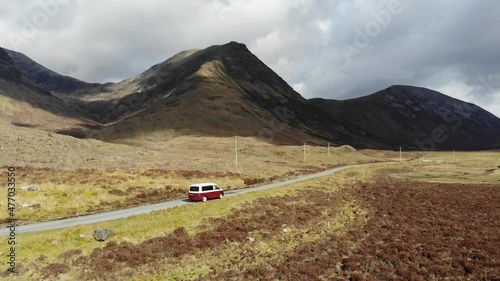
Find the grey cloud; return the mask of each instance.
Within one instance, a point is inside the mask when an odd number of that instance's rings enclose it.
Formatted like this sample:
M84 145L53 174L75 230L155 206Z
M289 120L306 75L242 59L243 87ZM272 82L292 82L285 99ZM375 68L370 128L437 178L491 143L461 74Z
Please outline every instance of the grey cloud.
M61 7L61 11L28 42L17 49L50 68L86 81L115 81L135 75L185 49L198 48L235 41L245 43L254 53L292 85L296 86L306 98L319 97L338 99L351 98L369 94L393 84L406 84L427 87L473 102L500 115L500 58L497 54L500 43L500 33L496 30L500 23L500 2L493 0L475 1L471 0L455 1L451 0L433 1L388 0L372 1L363 0L345 1L313 0L245 0L130 1L73 0ZM20 34L23 28L22 18L31 16L40 9L38 0L24 1L1 0L0 32ZM356 46L355 36L360 29L366 37L367 30L372 33L366 46ZM391 3L401 3L401 12L391 15L388 24L383 17ZM357 52L346 58L345 45L357 47ZM0 45L9 48L9 39L3 36L0 40ZM377 30L377 18L382 16L382 21Z

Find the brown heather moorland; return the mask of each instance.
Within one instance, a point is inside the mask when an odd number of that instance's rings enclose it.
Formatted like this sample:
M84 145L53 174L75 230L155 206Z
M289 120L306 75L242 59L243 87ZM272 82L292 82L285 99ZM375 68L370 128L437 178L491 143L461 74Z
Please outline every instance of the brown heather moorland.
M41 269L45 277L54 278L71 267L77 270L82 279L91 280L320 280L500 280L500 255L498 251L500 222L500 186L496 184L458 184L419 182L392 178L392 169L381 171L365 183L352 178L361 178L358 172L347 172L342 176L350 178L352 185L339 187L329 179L302 188L290 195L262 198L244 204L226 216L208 218L199 226L191 230L181 227L164 235L136 243L112 241L86 255L70 253Z

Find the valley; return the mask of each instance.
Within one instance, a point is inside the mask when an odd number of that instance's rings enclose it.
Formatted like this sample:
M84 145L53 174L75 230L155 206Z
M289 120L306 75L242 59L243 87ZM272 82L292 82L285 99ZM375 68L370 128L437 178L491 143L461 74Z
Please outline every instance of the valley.
M407 280L496 280L500 275L498 246L500 169L500 119L482 108L430 89L406 85L393 85L372 94L349 100L306 99L241 43L231 42L227 44L183 51L135 76L119 82L90 83L54 72L21 53L0 48L0 169L16 168L16 193L1 190L0 206L5 208L8 196L15 196L16 207L10 212L1 212L0 225L8 226L10 213L16 214L17 224L27 224L152 204L186 197L190 184L212 181L228 191L296 178L341 166L368 163L380 164L351 168L331 175L270 189L250 192L203 203L192 203L170 209L89 225L79 225L57 230L16 235L16 275L2 270L0 280L41 280ZM94 239L95 229L109 229L111 234L105 242ZM8 237L0 237L0 245L8 245ZM12 249L1 247L0 256Z

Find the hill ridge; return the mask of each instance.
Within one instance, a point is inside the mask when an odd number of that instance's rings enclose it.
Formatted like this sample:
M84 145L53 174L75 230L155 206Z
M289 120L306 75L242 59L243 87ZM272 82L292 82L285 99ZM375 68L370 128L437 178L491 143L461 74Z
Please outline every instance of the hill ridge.
M108 141L120 142L154 136L159 140L182 134L225 136L256 136L277 144L294 144L306 142L319 144L328 141L338 145L347 144L360 148L376 148L393 149L402 146L412 149L430 148L467 149L483 149L497 146L500 141L500 119L475 105L461 101L429 89L404 85L394 85L370 95L341 101L317 98L306 100L248 49L243 43L232 42L207 48L182 51L162 62L152 66L138 75L116 83L92 84L56 73L40 65L20 53L0 50L0 78L12 84L17 78L32 89L31 99L45 95L52 96L41 103L46 105L57 104L58 109L53 108L62 118L66 115L92 121L85 126L66 127L58 132L79 137L92 136L96 130Z

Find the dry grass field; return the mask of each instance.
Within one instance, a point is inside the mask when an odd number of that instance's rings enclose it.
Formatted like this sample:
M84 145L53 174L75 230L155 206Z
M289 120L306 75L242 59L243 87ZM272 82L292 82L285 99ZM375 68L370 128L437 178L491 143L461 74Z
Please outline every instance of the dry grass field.
M357 280L494 280L500 278L500 258L497 253L500 207L500 152L450 152L418 153L404 152L402 163L350 169L331 176L275 189L249 193L234 197L93 225L78 226L56 231L18 235L16 249L18 266L15 278L21 280ZM306 146L306 162L303 145L276 146L251 138L238 138L238 167L235 166L235 139L188 135L175 136L162 143L153 136L133 138L121 143L108 143L95 140L82 140L34 129L0 124L5 133L1 145L1 167L17 166L17 198L19 223L53 219L164 201L186 196L187 187L194 182L216 182L229 190L290 178L342 165L399 160L399 152L367 150L357 151L348 146L328 149L324 146ZM92 239L95 228L108 228L114 232L105 244ZM0 237L0 256L5 256L7 240ZM4 207L7 196L5 189L1 194L0 204ZM0 274L0 279L11 280L13 276L5 272ZM20 188L33 185L40 189L33 192Z
M57 231L23 235L19 236L18 256L20 257L19 278L28 278L32 280L58 280L61 276L70 280L81 278L95 281L98 273L104 281L116 276L123 280L143 278L147 279L152 278L149 271L158 266L156 262L163 261L164 251L180 242L178 252L171 259L177 261L161 272L157 280L169 280L182 279L200 276L189 272L179 266L181 259L186 253L179 239L194 239L206 241L207 245L200 245L204 251L210 251L210 245L231 246L231 249L225 248L224 252L234 251L242 242L249 241L246 236L242 238L242 232L236 231L234 241L226 245L224 236L232 234L224 231L225 226L219 226L217 238L210 238L214 225L227 221L233 227L238 227L239 222L233 223L229 222L233 217L251 223L256 215L261 221L248 226L244 231L255 233L254 239L272 238L275 233L283 233L284 228L295 231L302 227L307 231L306 225L322 224L331 231L342 231L344 226L354 219L353 212L361 212L359 206L349 198L338 198L331 202L325 199L332 199L343 186L349 186L352 182L361 180L366 174L353 172L342 175L337 175L281 188L244 194L239 196L203 203L193 204L147 215L142 215L122 220L108 222L97 225L79 226ZM134 251L147 244L157 250L147 250L152 255L159 254L159 256L144 256L152 264L142 277L137 275L137 265L131 268L125 263L117 262L131 272L129 276L103 274L103 271L115 270L124 273L122 268L107 268L107 263L97 269L93 260L101 260L103 256L97 256L96 249L102 249L105 244L94 241L92 235L96 227L112 228L113 234L109 243L119 243L126 242L131 246L130 251ZM300 202L296 200L304 188L311 189L311 197L315 200ZM281 241L270 241L272 247L266 250L263 244L263 250L271 252L280 248ZM306 239L317 239L319 233L304 233ZM275 216L272 212L288 213L286 208L290 208L291 213L284 216ZM181 233L179 228L184 229L189 237L176 237ZM139 258L131 253L123 253L131 256L126 258L135 259ZM198 252L189 253L190 258L198 257ZM325 183L329 184L327 189L319 191ZM327 196L322 200L319 195L324 192ZM319 215L328 220L321 222ZM326 210L322 208L334 202ZM261 233L258 228L267 228ZM166 248L160 251L159 245ZM213 263L218 260L206 260ZM296 215L301 215L287 222ZM279 198L290 198L284 201ZM276 203L267 206L271 201ZM165 241L164 236L170 237ZM0 243L6 242L1 238ZM313 192L314 187L319 190ZM321 201L321 205L314 206Z
M17 278L29 280L308 280L498 280L500 276L500 257L498 253L500 220L500 196L496 171L485 173L500 162L500 153L490 152L470 153L427 153L422 158L402 163L350 169L331 176L275 189L249 193L235 197L184 206L161 212L93 225L74 227L62 230L19 236L19 270ZM112 229L113 233L109 241L101 244L92 239L93 230L99 227ZM470 172L468 178L452 181L461 168ZM0 278L12 278L7 273ZM3 237L0 244L6 244Z
M437 182L462 184L463 183L475 183L500 184L500 153L496 152L437 152L430 153L399 170L394 176L401 178L411 179L419 181Z
M197 182L216 182L225 189L230 190L299 176L342 165L387 161L393 159L396 155L366 155L349 147L332 147L329 154L327 147L306 146L306 161L304 161L304 146L278 146L269 144L254 138L238 138L238 166L235 165L235 139L194 136L179 136L160 143L154 135L144 138L131 139L124 143L119 144L102 142L97 140L83 140L39 130L0 124L5 136L0 145L2 155L0 165L5 171L7 166L17 166L17 199L19 223L26 223L60 218L165 201L186 196L187 186ZM40 190L33 192L22 190L27 186L37 186ZM0 191L0 205L5 205L7 196ZM0 219L5 223L6 214L0 214ZM413 153L407 157L416 157Z

